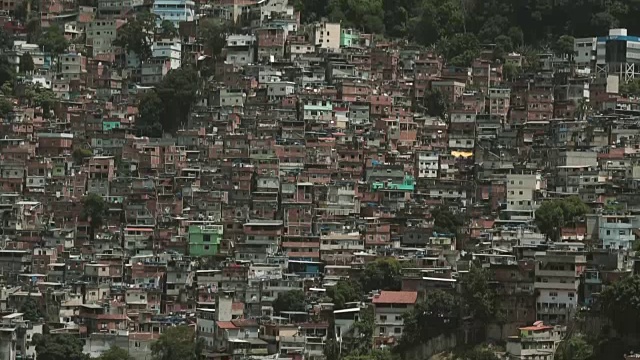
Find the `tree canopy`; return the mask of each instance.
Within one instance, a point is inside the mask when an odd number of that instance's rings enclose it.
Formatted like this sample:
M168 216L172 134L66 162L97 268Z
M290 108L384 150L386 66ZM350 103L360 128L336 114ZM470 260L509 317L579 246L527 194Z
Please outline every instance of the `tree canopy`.
M418 344L443 334L447 334L457 329L459 322L459 298L451 293L440 290L435 290L430 292L424 301L419 301L412 310L404 314L404 332L399 344L399 348L406 348L410 346Z
M31 297L27 297L20 309L19 312L23 313L23 318L32 322L38 321L42 316L39 305L35 299Z
M347 280L341 280L335 285L327 289L327 295L331 298L334 305L336 309L341 309L345 307L345 303L350 302L357 301L361 299L362 290L359 284L351 279Z
M90 193L82 199L83 210L82 214L83 218L89 222L90 234L90 239L92 242L95 238L95 230L102 226L108 207L103 198L99 195L94 193Z
M284 311L306 311L306 299L303 290L292 290L286 292L280 293L276 299L273 303L273 308L275 313L278 314Z
M564 35L575 37L589 37L607 33L610 28L621 27L627 28L630 33L640 33L640 26L633 16L640 11L640 0L581 0L577 1L563 0L556 1L526 0L519 1L499 0L318 0L311 1L295 0L292 5L301 12L302 21L316 21L326 17L333 21L342 21L343 26L352 27L369 32L381 33L393 37L407 37L423 45L433 45L443 38L450 38L456 34L474 34L481 43L495 43L498 36L505 35L511 38L514 48L526 44L535 46L552 45Z
M557 360L589 360L593 359L594 353L594 347L583 334L574 334L560 343L557 349L554 359Z
M535 221L540 231L550 240L556 241L559 239L561 228L568 225L574 225L579 219L589 212L589 207L576 196L572 196L564 199L556 199L543 201L541 205L535 212Z
M197 338L194 326L181 325L180 326L168 327L160 336L158 340L151 345L152 357L153 360L200 360L203 349L203 344L202 340Z
M164 107L162 101L155 90L152 90L145 92L139 96L138 111L138 118L136 121L136 126L141 135L152 137L161 137L163 129L162 123L163 111Z
M461 218L455 214L453 214L449 208L444 206L434 208L431 212L431 215L433 219L434 223L433 231L437 233L444 234L457 234L458 231L463 224L463 222Z
M64 53L67 49L69 43L65 37L63 28L55 24L54 24L49 27L45 29L42 29L37 38L37 44L46 51L52 52L54 54L60 54Z
M428 115L437 117L441 119L445 119L447 112L447 104L442 92L436 89L425 90L425 94L423 99L424 103L425 110Z
M363 272L361 281L364 292L369 292L373 290L400 290L401 286L401 265L397 259L393 258L379 258L374 261L367 264Z
M615 282L611 285L606 287L600 295L599 302L602 312L611 322L612 327L616 330L618 334L636 335L640 334L640 329L637 325L640 321L640 275L634 275Z
M231 24L225 22L220 19L214 18L205 18L201 20L198 28L199 34L198 34L206 50L210 51L213 56L215 57L219 56L226 43L226 34L231 26Z
M34 62L32 57L28 51L21 56L20 63L20 71L24 73L28 73L33 71L35 68Z
M122 348L115 346L113 346L101 354L100 355L97 359L100 360L133 360L134 358L130 355L128 351Z
M157 16L154 14L147 11L139 13L132 19L131 19L118 30L118 36L113 45L119 46L126 50L134 53L139 57L141 61L145 61L152 56L151 46L156 29L156 24Z
M488 272L484 269L478 266L472 266L469 273L465 274L461 282L461 295L464 305L465 310L467 315L472 316L475 320L486 323L498 320L499 316L498 306L496 293L490 286L490 277Z
M37 354L37 358L41 360L88 360L89 356L83 353L83 341L76 336L68 334L33 334L33 342Z
M5 116L13 111L14 106L13 102L9 99L5 98L0 98L0 116L4 117Z

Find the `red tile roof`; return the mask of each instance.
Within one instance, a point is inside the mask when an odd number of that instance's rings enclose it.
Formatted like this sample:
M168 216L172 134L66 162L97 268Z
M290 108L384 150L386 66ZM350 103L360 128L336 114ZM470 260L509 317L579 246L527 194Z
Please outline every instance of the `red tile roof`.
M546 330L553 329L553 327L552 326L544 325L545 324L541 321L535 321L532 326L518 328L523 331L527 331Z
M543 326L532 326L524 327L520 328L520 330L527 331L536 331L554 329L552 328L554 327L545 325Z
M417 300L417 291L382 291L380 295L376 295L373 300L373 304L414 304Z
M128 315L120 314L99 314L94 317L98 320L131 320L126 316Z
M258 326L258 324L256 320L250 319L239 319L235 320L232 320L233 325L239 328L244 327L254 327Z
M129 339L132 340L148 341L152 340L156 340L159 338L160 334L156 333L130 333L129 335Z
M216 325L217 323L218 328L223 329L237 329L237 327L230 321L217 321Z

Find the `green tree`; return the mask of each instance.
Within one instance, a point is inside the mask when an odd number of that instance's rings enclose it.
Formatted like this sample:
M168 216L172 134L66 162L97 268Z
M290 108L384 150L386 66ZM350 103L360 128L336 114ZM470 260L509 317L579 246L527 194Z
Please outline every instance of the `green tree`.
M23 318L32 322L36 322L43 317L37 302L33 297L27 297L27 298L22 305L19 311L21 313L23 313Z
M476 36L470 33L458 33L447 37L443 37L436 43L436 48L443 57L448 65L463 67L469 67L480 54L480 44Z
M415 307L410 311L404 314L404 331L398 347L400 350L407 349L414 345L422 343L440 335L451 333L457 329L459 324L459 299L453 294L440 290L436 290L429 293L425 300L417 303Z
M152 357L153 360L174 360L178 359L185 360L197 360L201 359L204 345L201 339L197 338L194 326L181 325L180 326L168 327L160 336L158 340L151 345Z
M289 2L294 6L295 11L299 11L301 14L301 23L308 23L320 20L321 18L329 16L327 11L329 3L329 0L317 0L313 1L303 0L294 0Z
M83 341L76 336L68 334L34 334L32 341L35 346L36 353L39 360L88 360L89 356L83 353Z
M79 149L74 150L72 154L72 157L75 163L79 165L84 163L84 160L92 157L93 155L92 151L89 149L77 148Z
M369 292L375 290L401 290L401 265L396 258L379 258L374 261L367 264L363 272L361 281L364 292Z
M304 292L301 290L293 290L281 293L280 293L276 299L273 303L273 308L275 313L279 314L283 311L306 311L306 300Z
M173 22L168 20L163 20L160 25L160 34L164 37L169 38L173 38L178 36L178 31L175 26Z
M541 206L535 211L535 221L540 231L549 239L555 241L559 239L561 228L568 225L575 225L579 219L589 212L589 207L585 204L577 196L572 196L567 198L550 200L543 201Z
M83 207L82 217L89 222L89 239L93 242L95 238L95 231L100 228L103 224L108 208L108 207L103 198L99 195L94 193L90 193L82 199L82 203Z
M575 54L574 47L575 38L571 36L567 35L562 35L554 44L553 49L556 54L560 56L565 56L572 62Z
M157 16L154 14L147 11L145 12L138 13L134 19L130 19L128 22L118 29L116 39L113 44L127 51L130 51L134 53L139 57L141 61L145 61L152 57L151 46L155 33Z
M337 283L333 286L327 289L327 295L331 298L336 310L337 309L341 309L345 307L345 303L350 302L358 301L361 297L362 291L359 284L351 279L347 280L342 280Z
M503 65L503 76L506 82L507 81L515 81L522 72L522 68L513 63L507 63Z
M449 38L462 33L464 28L464 13L461 7L459 0L424 0L421 5L417 8L419 15L415 21L411 31L414 40L420 44L428 46L436 43L445 38Z
M24 73L29 73L33 71L34 71L35 67L32 57L28 51L21 56L20 63L20 71Z
M513 50L513 43L512 39L508 36L504 35L500 35L495 38L494 59L503 59L507 55Z
M0 98L0 116L4 117L9 114L13 111L14 106L13 102L9 99L5 98Z
M457 234L461 227L464 225L461 217L451 212L449 208L445 206L440 206L431 210L431 215L434 222L434 226L433 231L440 234Z
M465 352L464 352L462 356L457 359L464 360L500 360L501 358L497 356L495 352L487 347L477 346Z
M64 29L57 25L54 24L49 27L45 29L41 29L40 33L37 39L37 44L46 51L51 52L55 56L63 53L67 50L69 43L64 35Z
M33 105L37 107L41 107L45 118L50 118L51 112L54 108L58 100L54 92L50 89L45 88L38 86L31 87L34 92L32 100Z
M330 0L328 6L329 18L333 21L342 21L345 27L354 27L358 29L362 29L368 33L384 33L384 12L382 0Z
M389 36L399 38L404 38L409 36L413 25L418 19L418 14L414 10L418 8L421 1L417 0L385 0L383 1L385 28Z
M508 35L514 47L519 47L524 45L524 34L521 28L517 26L512 26L508 31Z
M575 334L560 343L554 357L555 360L590 360L594 359L594 350L593 346L583 334Z
M477 266L472 266L469 272L462 277L461 296L466 314L473 317L477 321L487 323L498 321L501 317L499 313L498 300L495 290L490 287L490 274L485 270Z
M214 58L217 58L221 53L226 44L226 37L233 25L218 18L212 18L208 17L201 20L198 28L199 34L198 34L204 46L205 50L209 50Z
M10 82L7 82L3 83L1 88L0 90L4 96L11 96L13 93L13 87L11 83Z
M164 105L162 101L155 90L151 90L140 94L138 106L138 116L135 123L136 128L138 129L141 135L152 137L161 137L163 129L162 122L162 118L164 110Z
M112 346L106 351L101 354L97 359L100 360L134 360L134 358L130 355L128 351L122 348L116 346Z
M640 329L637 325L640 321L640 275L633 275L617 281L603 290L597 302L601 308L602 314L610 321L612 326L618 334L623 334L629 336L636 336L640 334Z
M0 83L3 84L8 82L12 84L14 83L15 75L14 67L9 63L8 57L4 54L0 54Z
M353 327L354 337L357 339L365 339L365 341L357 341L351 352L364 353L368 352L371 348L369 343L369 339L373 339L374 335L375 323L375 319L374 308L371 306L360 310L359 319L355 322Z
M181 68L169 71L163 80L157 87L157 93L163 105L163 110L161 118L162 127L164 131L174 133L182 126L187 124L188 118L192 105L195 100L198 87L198 75L196 69L190 66L183 66Z
M446 102L443 93L436 89L425 91L424 98L424 104L425 110L428 115L438 117L442 119L446 118L447 110L448 107Z
M341 358L347 360L393 360L397 359L392 352L388 349L371 349L369 343L369 350L365 353L354 352Z
M0 50L8 50L12 48L14 44L14 36L6 30L4 29L0 29Z
M621 84L619 88L619 93L624 96L631 96L636 97L640 96L640 79L634 79L634 80Z

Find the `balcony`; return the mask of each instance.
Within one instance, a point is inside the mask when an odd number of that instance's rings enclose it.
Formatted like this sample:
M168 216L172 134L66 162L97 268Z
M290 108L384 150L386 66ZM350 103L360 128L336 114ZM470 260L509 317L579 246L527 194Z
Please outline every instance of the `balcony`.
M562 290L566 290L577 291L579 286L579 282L572 283L544 282L535 282L534 284L534 288L537 289L543 289Z
M558 277L575 278L579 277L576 270L546 270L536 269L535 274L537 276L546 277L544 276L553 277Z

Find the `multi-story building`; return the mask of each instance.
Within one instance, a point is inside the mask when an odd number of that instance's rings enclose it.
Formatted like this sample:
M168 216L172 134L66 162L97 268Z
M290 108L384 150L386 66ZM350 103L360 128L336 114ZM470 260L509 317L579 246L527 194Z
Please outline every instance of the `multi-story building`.
M634 230L637 229L637 222L636 217L627 215L600 215L598 218L598 233L602 248L616 250L631 250L634 242L636 240Z
M195 20L195 2L191 0L159 0L153 2L152 13L158 16L159 18L157 22L158 25L165 20L171 21L178 30L180 22L190 22Z
M404 328L404 323L403 314L408 311L412 310L417 301L417 297L418 293L414 291L383 291L379 294L374 295L372 302L374 309L374 343L377 346L384 344L394 343L402 336Z
M582 253L549 250L535 254L536 267L534 288L537 293L537 319L553 324L565 324L579 307L579 297L580 279L586 267L586 255Z
M506 211L510 214L512 219L532 219L535 211L539 206L539 191L543 189L544 185L540 174L524 175L509 174L506 178L506 198L507 206Z
M192 256L212 256L218 254L221 240L223 235L224 229L222 225L203 224L199 224L192 222L189 226L188 231L189 253Z
M567 328L559 326L552 326L546 325L541 321L536 321L533 325L520 328L518 335L509 337L507 341L506 350L507 359L511 360L522 359L529 359L550 360L554 359L555 353L558 346L563 339Z
M242 66L254 63L256 59L256 48L255 50L256 39L256 35L229 35L226 40L226 59L227 63Z
M182 44L180 39L175 38L173 39L161 39L154 41L151 47L152 53L152 57L155 59L167 59L169 62L169 69L177 69L180 67L182 58Z
M326 49L339 49L341 44L341 27L340 23L331 23L324 21L312 24L312 44L319 48Z

